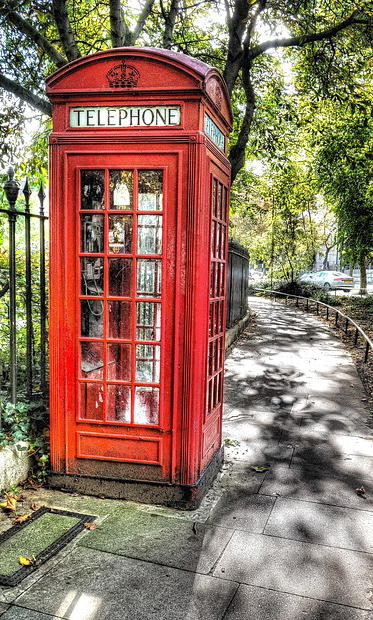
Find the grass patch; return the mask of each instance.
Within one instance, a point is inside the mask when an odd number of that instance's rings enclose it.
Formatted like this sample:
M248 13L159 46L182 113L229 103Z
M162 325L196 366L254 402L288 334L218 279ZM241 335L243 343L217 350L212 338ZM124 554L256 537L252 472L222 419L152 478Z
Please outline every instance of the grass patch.
M8 577L20 569L19 556L30 558L38 555L79 522L79 518L50 513L46 513L23 529L12 536L0 544L0 574Z
M42 507L31 515L26 521L14 525L0 535L0 584L11 586L17 585L21 580L55 554L83 530L85 524L92 522L96 517L77 513ZM32 565L21 565L19 557L32 559Z

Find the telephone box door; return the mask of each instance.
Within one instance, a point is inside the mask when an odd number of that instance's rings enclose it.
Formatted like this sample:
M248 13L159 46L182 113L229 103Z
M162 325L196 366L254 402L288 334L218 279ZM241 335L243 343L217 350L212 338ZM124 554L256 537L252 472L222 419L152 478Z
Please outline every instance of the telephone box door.
M172 481L172 375L174 347L174 303L176 242L177 158L171 154L117 154L90 155L67 155L65 240L67 281L60 285L66 287L66 333L64 354L67 362L66 385L67 473L105 476L124 479Z

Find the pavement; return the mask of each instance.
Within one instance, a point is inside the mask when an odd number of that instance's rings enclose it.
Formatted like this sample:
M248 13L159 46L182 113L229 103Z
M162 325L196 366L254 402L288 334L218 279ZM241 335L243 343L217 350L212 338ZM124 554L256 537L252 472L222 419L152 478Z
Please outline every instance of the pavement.
M171 509L41 489L35 499L40 504L97 515L97 530L86 531L16 587L0 589L0 620L50 620L57 617L73 620L305 620L373 620L373 434L363 389L349 353L323 322L296 309L258 298L250 298L250 306L257 314L255 331L251 326L234 347L226 363L224 430L226 459L223 470L198 510L187 513Z

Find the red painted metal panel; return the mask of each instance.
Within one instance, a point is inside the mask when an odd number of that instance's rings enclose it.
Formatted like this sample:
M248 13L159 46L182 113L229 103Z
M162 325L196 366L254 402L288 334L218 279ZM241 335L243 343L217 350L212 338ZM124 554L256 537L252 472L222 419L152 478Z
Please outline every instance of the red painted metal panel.
M162 438L155 439L144 436L118 435L110 434L106 435L98 433L89 433L81 431L78 434L77 457L83 458L143 464L162 465L163 456L162 453Z
M185 56L162 50L128 48L105 52L70 63L48 79L48 91L54 106L54 131L51 137L51 354L51 436L53 472L188 485L194 485L220 446L223 383L229 165L224 152L232 119L224 83L216 70ZM120 125L119 119L129 114L143 118L139 126ZM73 127L70 109L84 110L74 115L82 125ZM171 110L175 124L163 124L167 109ZM160 125L148 125L159 117Z

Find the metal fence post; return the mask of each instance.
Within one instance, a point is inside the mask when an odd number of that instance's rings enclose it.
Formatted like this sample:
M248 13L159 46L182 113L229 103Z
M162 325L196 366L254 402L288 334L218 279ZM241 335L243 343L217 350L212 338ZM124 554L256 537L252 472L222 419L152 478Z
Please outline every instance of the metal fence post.
M9 231L9 282L10 304L9 310L10 328L10 373L11 395L11 402L16 405L17 399L17 366L16 343L16 263L15 259L16 255L15 241L17 214L15 208L15 204L17 200L19 189L19 185L14 179L14 171L11 166L8 171L8 179L4 184L4 189L6 197L10 207L10 212L8 213Z
M30 204L30 198L31 192L28 180L27 178L23 189L23 193L25 197L25 241L26 285L26 327L27 331L26 352L26 393L28 398L31 399L32 395L32 327L32 286L31 263L31 227Z
M41 335L40 370L40 384L42 392L45 393L46 381L46 300L46 293L45 288L46 284L45 269L45 228L44 205L45 194L42 181L38 194L40 205L40 323Z

